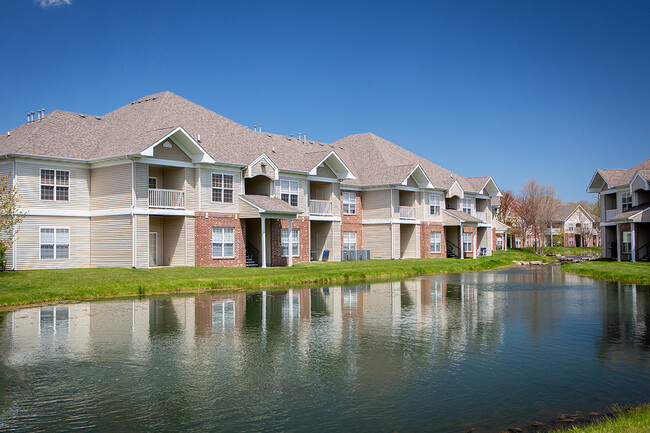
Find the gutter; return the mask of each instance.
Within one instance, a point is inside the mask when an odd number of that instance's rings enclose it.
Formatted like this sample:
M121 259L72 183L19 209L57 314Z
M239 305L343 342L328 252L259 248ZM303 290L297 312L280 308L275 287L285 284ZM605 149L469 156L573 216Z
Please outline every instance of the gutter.
M132 268L136 269L136 244L137 246L136 237L136 217L134 211L136 203L135 182L135 161L131 158L132 172L132 203L131 207L132 225Z

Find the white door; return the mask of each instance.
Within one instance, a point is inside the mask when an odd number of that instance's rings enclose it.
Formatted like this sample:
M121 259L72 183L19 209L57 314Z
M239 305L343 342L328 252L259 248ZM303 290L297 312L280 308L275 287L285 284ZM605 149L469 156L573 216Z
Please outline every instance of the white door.
M156 266L158 265L157 260L157 233L155 232L150 232L149 235L149 266Z

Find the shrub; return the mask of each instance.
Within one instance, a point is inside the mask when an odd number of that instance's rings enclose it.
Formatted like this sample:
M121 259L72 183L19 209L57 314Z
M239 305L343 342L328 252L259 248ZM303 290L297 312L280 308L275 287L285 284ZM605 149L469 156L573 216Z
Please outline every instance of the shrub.
M0 271L5 271L6 269L7 260L6 253L6 247L4 243L0 242Z

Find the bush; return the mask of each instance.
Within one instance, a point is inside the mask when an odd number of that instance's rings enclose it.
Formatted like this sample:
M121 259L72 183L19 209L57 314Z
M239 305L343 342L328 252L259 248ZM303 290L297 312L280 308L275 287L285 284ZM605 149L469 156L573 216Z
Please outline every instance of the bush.
M7 260L6 253L6 247L4 243L0 242L0 271L5 271L6 269Z

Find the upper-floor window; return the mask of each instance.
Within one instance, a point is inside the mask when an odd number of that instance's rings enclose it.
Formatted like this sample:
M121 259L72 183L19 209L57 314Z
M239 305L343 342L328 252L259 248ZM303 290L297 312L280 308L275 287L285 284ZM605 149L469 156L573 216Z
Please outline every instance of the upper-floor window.
M589 230L589 224L590 223L586 222L584 224L583 222L583 227L585 230Z
M286 202L293 206L298 206L298 181L281 180L281 199Z
M465 198L461 199L462 211L466 213L471 214L471 210L472 208L471 204L471 199Z
M574 232L574 224L573 222L569 222L568 225L568 231L572 232L573 230Z
M230 258L234 257L234 228L222 227L212 227L212 258Z
M343 232L343 250L356 250L357 248L357 233L355 232Z
M40 246L40 260L55 259L69 259L69 228L64 228L42 227L40 230L40 238L39 242Z
M281 256L286 257L288 256L289 246L289 229L281 229ZM299 256L299 229L292 229L291 234L291 244L292 256Z
M622 196L622 211L624 212L631 208L632 206L632 194L630 193L623 193Z
M441 209L441 198L439 195L435 194L431 194L429 197L430 213L430 215L440 215Z
M157 178L155 177L149 177L148 181L149 189L157 189Z
M212 202L233 203L233 193L234 177L232 174L228 174L212 173Z
M430 235L430 252L433 253L440 253L441 251L441 232L431 232Z
M356 193L352 192L343 192L342 197L343 195L343 213L352 215L356 214Z
M41 169L40 172L40 196L41 200L69 201L69 184L70 172L67 170Z

